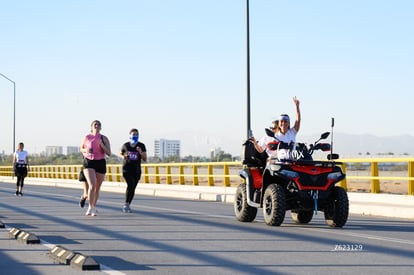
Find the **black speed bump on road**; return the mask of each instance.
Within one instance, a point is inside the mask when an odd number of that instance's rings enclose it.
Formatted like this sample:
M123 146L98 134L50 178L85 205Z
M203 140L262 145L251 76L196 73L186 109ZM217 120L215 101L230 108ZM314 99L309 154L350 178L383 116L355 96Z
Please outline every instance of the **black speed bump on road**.
M70 262L75 255L75 253L61 246L58 245L51 249L51 250L49 255L60 264L69 265L70 263Z
M35 235L29 232L23 231L17 236L18 240L19 240L27 244L40 244L40 239Z
M10 228L9 235L8 233L10 239L17 239L18 235L19 233L20 235L21 230L18 228L12 228L11 230Z
M29 232L22 230L18 228L12 228L9 232L9 238L12 239L16 239L23 242L27 244L40 244L40 239L35 235Z
M74 252L59 245L57 245L53 248L52 248L49 255L54 259L60 263L65 265L69 265L69 263L71 267L77 268L83 270L99 270L100 266L92 257L83 255L79 253L75 252Z
M93 258L89 256L83 255L77 252L74 252L59 245L57 245L51 249L49 255L52 258L60 264L69 265L72 267L83 270L100 270L100 266ZM35 235L29 232L17 228L10 229L8 234L10 239L14 239L19 240L28 244L40 244L40 239Z
M70 264L71 266L72 267L77 268L83 270L99 270L100 268L100 266L92 257L83 255L81 254L76 254Z

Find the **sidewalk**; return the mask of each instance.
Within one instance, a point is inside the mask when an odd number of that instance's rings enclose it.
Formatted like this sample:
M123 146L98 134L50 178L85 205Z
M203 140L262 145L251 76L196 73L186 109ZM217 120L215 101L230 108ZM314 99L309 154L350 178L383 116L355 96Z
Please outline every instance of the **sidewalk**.
M383 193L377 194L368 193L348 192L349 202L350 207L349 210L351 214L356 214L414 219L414 196L387 194ZM204 200L228 203L234 203L235 187L202 186L180 185L154 184L149 184L139 183L137 190L137 194L152 196L180 198L194 200ZM50 179L37 178L26 178L26 185L41 185L80 189L82 188L81 182L74 180ZM125 193L126 183L110 182L104 182L102 186L101 190L110 192ZM0 177L0 181L14 184L15 181L8 177Z

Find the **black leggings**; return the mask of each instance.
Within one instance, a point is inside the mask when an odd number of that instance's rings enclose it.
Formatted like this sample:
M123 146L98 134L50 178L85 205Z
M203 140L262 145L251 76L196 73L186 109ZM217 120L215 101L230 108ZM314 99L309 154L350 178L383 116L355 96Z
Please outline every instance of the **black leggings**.
M24 180L27 175L27 168L26 166L22 166L22 167L17 166L15 169L15 174L17 178L17 180L16 184L17 188L23 188L24 184Z
M136 188L140 179L141 175L141 172L125 172L127 171L123 172L123 176L127 184L127 186L125 196L125 202L129 204L131 203L134 197Z
M17 182L16 184L18 188L20 186L22 189L24 185L24 178L26 177L22 176L17 176Z

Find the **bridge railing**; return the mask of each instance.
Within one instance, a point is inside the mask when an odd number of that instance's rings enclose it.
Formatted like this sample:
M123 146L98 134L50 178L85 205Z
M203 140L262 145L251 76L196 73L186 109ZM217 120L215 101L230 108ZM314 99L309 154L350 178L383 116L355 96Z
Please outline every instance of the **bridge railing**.
M341 182L340 185L345 188L347 188L347 182L354 181L364 181L368 180L370 183L370 193L381 193L380 182L383 181L403 181L407 182L407 195L414 195L414 158L361 158L353 159L355 158L349 159L343 159L337 160L343 163L342 166L343 171L347 174L346 179ZM380 163L383 168L386 164L390 167L398 165L404 166L405 176L387 176L387 171L379 169ZM355 170L359 166L363 166L365 164L369 169L369 175L351 175L351 173L347 173L347 169L351 167Z
M242 167L240 162L202 162L200 163L151 163L142 165L143 172L140 182L146 183L165 184L193 185L224 186L228 187L237 185L243 181L237 173ZM40 178L65 179L77 179L82 168L82 165L31 165L29 170L28 177ZM122 172L122 168L121 164L108 164L105 181L118 182L123 182ZM0 176L13 176L13 171L12 166L0 166Z
M201 162L199 163L147 163L142 165L143 171L141 182L146 183L164 184L222 186L236 186L243 181L238 173L242 166L241 162ZM349 182L370 181L370 192L375 193L381 193L380 184L381 181L406 181L408 186L407 194L414 195L414 158L361 158L357 159L340 159L342 168L347 175L346 179L338 184L347 190ZM81 170L81 165L36 165L31 167L27 177L42 178L71 179L77 179ZM106 181L119 182L123 182L122 172L122 168L120 164L108 164L107 167ZM386 164L400 164L406 167L406 176L388 176L379 169L379 166L383 167ZM13 170L11 166L0 166L0 176L13 176ZM354 175L353 171L359 168L369 169L369 175Z

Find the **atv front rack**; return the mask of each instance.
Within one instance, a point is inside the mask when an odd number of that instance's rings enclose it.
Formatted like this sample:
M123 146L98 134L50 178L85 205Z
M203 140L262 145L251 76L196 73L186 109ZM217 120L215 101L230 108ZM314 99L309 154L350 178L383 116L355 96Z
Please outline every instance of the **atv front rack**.
M271 160L273 164L288 164L305 166L309 166L326 167L332 167L343 164L342 162L326 161L305 160L295 160L285 159L281 160L275 159L273 159Z

